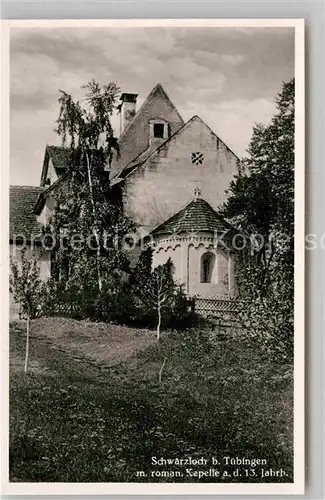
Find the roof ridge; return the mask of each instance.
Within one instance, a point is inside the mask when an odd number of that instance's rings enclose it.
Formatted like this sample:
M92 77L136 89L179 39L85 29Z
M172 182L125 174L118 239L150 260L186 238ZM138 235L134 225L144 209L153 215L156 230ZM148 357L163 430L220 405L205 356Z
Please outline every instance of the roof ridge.
M69 146L58 145L54 144L47 144L45 149L49 150L54 149L58 149L63 150L68 152L72 150L71 149Z

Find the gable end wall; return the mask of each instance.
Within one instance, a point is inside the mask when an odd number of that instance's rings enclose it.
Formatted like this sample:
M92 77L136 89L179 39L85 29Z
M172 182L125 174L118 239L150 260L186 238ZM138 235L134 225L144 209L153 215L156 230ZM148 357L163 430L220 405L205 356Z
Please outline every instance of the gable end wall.
M169 131L171 136L178 131L184 123L177 111L162 89L158 88L153 95L149 95L147 100L139 110L138 113L129 125L125 134L122 135L119 141L120 153L118 158L115 152L112 164L112 176L119 172L131 161L142 152L146 150L149 146L150 125L149 121L155 119L160 119L169 123Z
M177 135L164 145L150 158L124 180L124 202L126 211L137 223L150 229L156 226L184 207L193 197L194 190L197 186L201 191L202 197L216 209L225 201L228 187L230 182L238 171L237 165L238 159L225 145L198 117L182 129ZM205 155L202 165L193 165L191 161L191 153L199 151Z

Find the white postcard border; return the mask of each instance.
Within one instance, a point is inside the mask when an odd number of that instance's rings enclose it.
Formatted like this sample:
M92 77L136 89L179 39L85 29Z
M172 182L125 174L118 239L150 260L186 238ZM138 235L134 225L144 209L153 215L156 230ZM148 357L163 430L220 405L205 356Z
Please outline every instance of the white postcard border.
M1 184L2 206L1 217L3 237L1 247L1 282L2 286L1 303L2 332L1 339L2 383L2 423L1 427L2 487L2 494L11 495L109 495L163 495L231 495L273 495L303 494L305 482L305 445L304 441L305 429L305 304L305 229L304 225L305 211L305 73L304 19L198 19L182 20L178 19L132 20L1 20L1 54L2 58L1 101L2 116L1 121L1 145L2 155ZM295 27L295 33L295 158L295 318L294 367L294 482L278 484L264 483L255 484L243 483L232 484L208 483L201 484L197 483L61 483L10 483L8 465L8 436L9 410L8 406L9 386L9 297L7 284L9 275L8 229L9 213L8 193L9 181L9 70L9 36L10 28L17 27L78 27L143 27L166 26L195 27L199 26L244 28L249 27Z

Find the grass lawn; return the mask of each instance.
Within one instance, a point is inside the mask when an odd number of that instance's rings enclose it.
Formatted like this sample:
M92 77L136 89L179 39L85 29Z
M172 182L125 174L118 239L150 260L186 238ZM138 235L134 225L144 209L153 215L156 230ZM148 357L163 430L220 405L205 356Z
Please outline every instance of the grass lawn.
M157 344L154 332L113 325L56 318L46 318L32 322L29 372L23 373L25 340L23 324L11 324L10 336L10 481L39 482L280 482L292 482L292 442L293 386L292 367L269 362L256 348L248 345L239 337L221 338L217 332L197 331L164 334ZM193 466L192 471L209 470L211 457L219 458L219 477L190 475L187 471L188 465L154 465L151 457L205 459L209 461L207 466ZM261 465L254 468L254 477L250 473L251 466L229 466L224 463L224 456L252 459L266 459L263 469L284 470L287 475L261 477ZM165 360L160 383L159 372ZM232 475L237 468L241 477Z

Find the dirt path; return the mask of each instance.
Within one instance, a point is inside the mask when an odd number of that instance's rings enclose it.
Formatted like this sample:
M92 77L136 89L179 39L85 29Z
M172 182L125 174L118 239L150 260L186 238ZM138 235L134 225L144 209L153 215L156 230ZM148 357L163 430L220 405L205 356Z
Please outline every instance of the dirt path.
M30 346L30 371L40 372L50 370L47 366L49 360L53 365L53 350L57 356L69 356L70 363L78 364L81 370L83 361L98 368L108 368L119 364L155 343L155 333L149 330L133 329L127 327L110 324L74 320L63 318L43 318L38 320L34 320L31 325ZM25 336L25 326L22 322L11 325L11 348L10 363L12 371L22 371L22 359L21 354L24 350Z

